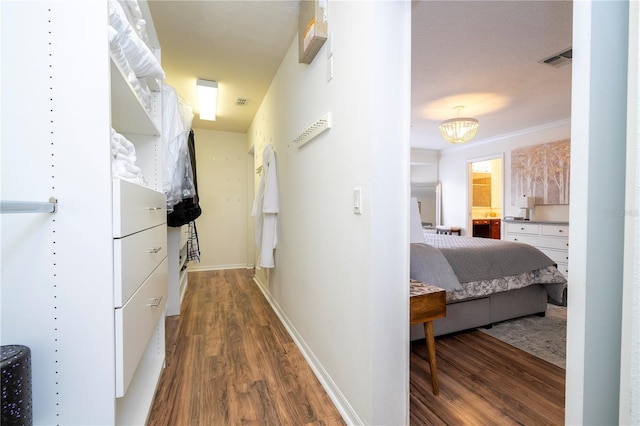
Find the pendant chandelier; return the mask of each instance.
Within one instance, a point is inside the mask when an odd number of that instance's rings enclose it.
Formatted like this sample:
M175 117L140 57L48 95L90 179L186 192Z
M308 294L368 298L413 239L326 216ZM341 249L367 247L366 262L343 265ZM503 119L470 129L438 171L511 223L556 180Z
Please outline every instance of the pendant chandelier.
M466 117L459 117L460 111L464 106L457 106L453 108L458 111L458 117L442 121L439 127L440 132L443 138L447 141L454 144L465 143L471 140L476 135L479 125L478 119Z

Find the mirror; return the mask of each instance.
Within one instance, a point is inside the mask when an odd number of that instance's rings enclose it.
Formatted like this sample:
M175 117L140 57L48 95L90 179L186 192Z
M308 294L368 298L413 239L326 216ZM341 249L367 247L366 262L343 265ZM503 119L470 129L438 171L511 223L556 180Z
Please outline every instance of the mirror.
M471 219L483 219L500 218L502 214L502 158L494 158L489 160L473 161L468 163L468 171L470 178L469 185L471 208Z
M417 198L421 221L423 228L435 230L435 227L441 225L441 182L435 183L411 183L411 197Z
M492 207L492 197L491 190L492 186L491 177L491 173L482 173L472 172L472 207Z

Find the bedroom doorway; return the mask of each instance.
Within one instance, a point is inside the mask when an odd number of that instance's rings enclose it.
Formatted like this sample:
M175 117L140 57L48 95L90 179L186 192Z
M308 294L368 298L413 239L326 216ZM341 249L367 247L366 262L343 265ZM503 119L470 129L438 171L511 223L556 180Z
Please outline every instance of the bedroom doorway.
M503 215L503 175L503 155L468 161L468 224L469 234L474 237L501 239L501 219Z

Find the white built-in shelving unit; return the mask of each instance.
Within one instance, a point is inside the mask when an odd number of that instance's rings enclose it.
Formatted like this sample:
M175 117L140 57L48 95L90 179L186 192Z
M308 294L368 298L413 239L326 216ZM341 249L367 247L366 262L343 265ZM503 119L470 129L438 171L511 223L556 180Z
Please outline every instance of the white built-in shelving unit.
M145 424L165 358L164 324L168 271L165 197L162 192L161 94L154 92L151 112L147 111L109 56L107 1L41 1L37 2L1 2L2 81L1 192L2 200L39 201L57 200L56 213L18 213L1 215L1 345L20 344L31 348L33 420L36 425ZM138 163L149 186L145 187L111 178L110 133L111 126L135 144ZM146 2L139 2L149 29L154 30ZM149 34L159 56L159 48L154 31Z
M187 244L189 236L188 224L180 227L168 227L168 256L169 266L167 315L171 316L180 314L181 303L188 285L187 258Z

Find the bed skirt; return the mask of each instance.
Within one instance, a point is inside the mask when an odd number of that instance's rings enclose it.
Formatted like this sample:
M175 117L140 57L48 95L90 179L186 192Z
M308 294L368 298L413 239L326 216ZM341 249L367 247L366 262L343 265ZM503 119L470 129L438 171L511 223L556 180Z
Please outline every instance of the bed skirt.
M475 328L488 326L494 323L523 316L542 313L546 312L547 300L547 292L544 285L533 285L523 288L504 292L494 293L485 297L456 301L447 304L447 316L433 321L434 334L438 336ZM419 324L411 326L410 335L411 340L424 339L424 327Z

